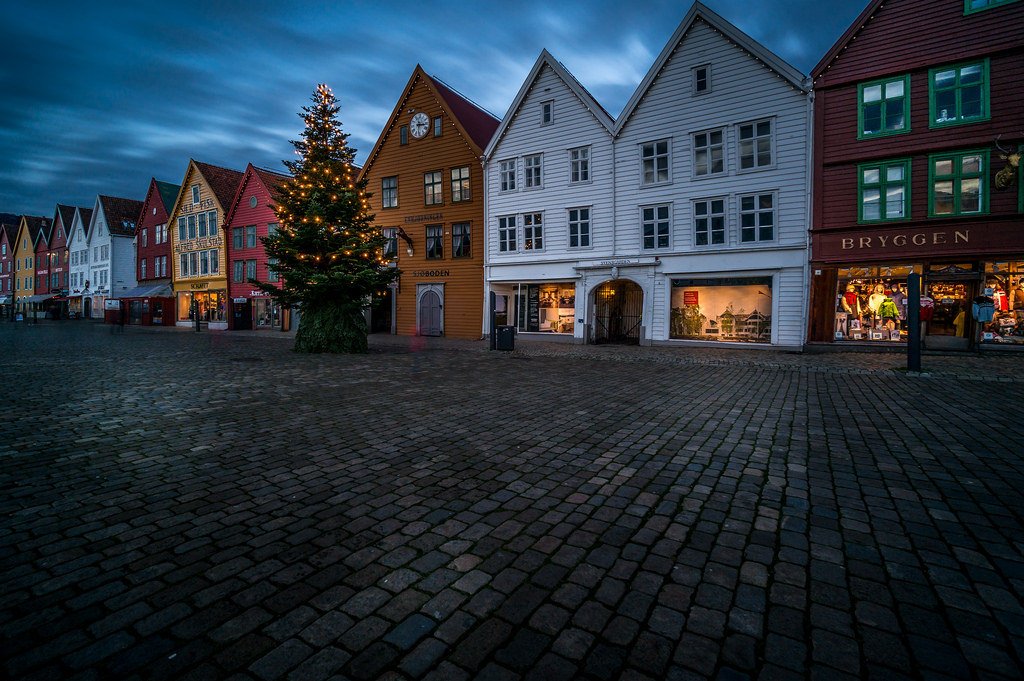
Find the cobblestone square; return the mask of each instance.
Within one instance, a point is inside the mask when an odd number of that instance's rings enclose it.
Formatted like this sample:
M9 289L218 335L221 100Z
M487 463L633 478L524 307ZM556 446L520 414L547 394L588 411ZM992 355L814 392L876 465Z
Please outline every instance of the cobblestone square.
M896 354L790 354L741 350L523 345L514 353L487 353L482 344L373 337L368 356L297 356L283 335L130 329L121 334L99 324L64 322L32 325L0 324L0 361L7 398L0 426L0 676L15 679L882 679L1020 679L1024 655L1024 418L1024 356L925 356L926 376L907 375Z

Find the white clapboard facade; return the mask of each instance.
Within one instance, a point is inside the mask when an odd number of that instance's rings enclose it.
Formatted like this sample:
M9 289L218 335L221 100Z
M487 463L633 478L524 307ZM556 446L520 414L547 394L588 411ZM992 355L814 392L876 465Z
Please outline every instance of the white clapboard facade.
M574 287L572 336L579 342L702 343L739 342L755 347L798 347L803 345L806 313L811 95L808 82L800 73L698 2L691 8L611 128L611 150L606 150L608 134L591 120L566 120L577 129L556 131L553 123L538 126L547 94L555 92L557 68L542 68L531 75L488 150L488 286L497 292L507 282L571 281ZM574 184L551 192L545 175L541 201L531 201L525 188L510 195L501 191L501 160L515 156L522 162L526 155L588 144L605 154L592 160L589 192ZM568 297L560 294L551 313L552 287L516 285L507 320L522 332L552 333L542 322L554 316L565 318ZM542 249L524 249L521 242L515 258L501 251L501 215L514 210L527 214L543 203L546 233ZM567 246L566 210L590 202L594 205L589 252Z
M88 278L91 294L91 317L103 318L105 302L109 298L116 298L137 286L135 262L135 251L133 242L135 228L142 202L133 200L99 195L96 200L86 240L88 255Z

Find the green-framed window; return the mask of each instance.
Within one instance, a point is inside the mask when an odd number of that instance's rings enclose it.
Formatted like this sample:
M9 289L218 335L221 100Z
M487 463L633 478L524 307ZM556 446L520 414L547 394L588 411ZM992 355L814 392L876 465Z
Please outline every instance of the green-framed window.
M988 213L989 207L989 189L988 184L989 150L971 150L952 153L932 154L929 158L929 217L945 217Z
M910 217L910 187L911 159L903 158L858 165L858 221L863 222L874 222L906 219Z
M880 136L905 133L910 131L910 76L909 74L858 84L858 139L871 138Z
M937 127L970 123L989 119L989 59L934 68L929 71L929 88L930 127Z
M1016 0L964 0L964 14L966 15L992 8L1009 4L1018 1Z

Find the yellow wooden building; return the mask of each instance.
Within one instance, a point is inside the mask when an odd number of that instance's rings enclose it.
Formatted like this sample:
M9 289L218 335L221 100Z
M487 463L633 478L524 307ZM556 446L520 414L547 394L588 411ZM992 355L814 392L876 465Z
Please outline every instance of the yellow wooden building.
M50 220L43 216L21 216L14 245L15 265L15 283L14 292L16 309L28 315L34 314L35 300L35 281L36 271L35 252L37 239L41 231L49 228Z

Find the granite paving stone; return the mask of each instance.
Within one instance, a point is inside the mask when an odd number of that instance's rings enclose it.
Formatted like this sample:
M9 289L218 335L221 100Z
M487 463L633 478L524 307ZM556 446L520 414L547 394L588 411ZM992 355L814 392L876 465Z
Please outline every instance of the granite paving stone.
M1024 669L1024 452L1024 421L1011 417L1006 405L1024 404L1024 356L1020 353L926 353L923 374L908 374L898 353L780 353L743 348L590 346L521 341L512 353L487 352L485 342L374 336L363 356L304 356L291 352L291 334L132 327L114 336L101 324L78 320L0 325L0 367L9 396L0 428L0 677L23 679L292 679L759 679L1013 679ZM37 347L64 349L39 362Z

